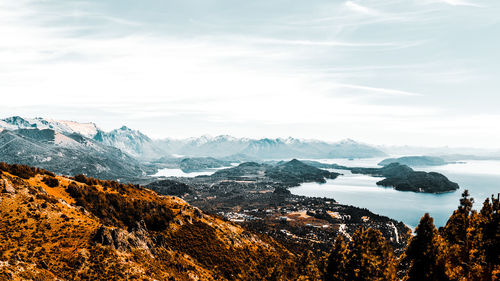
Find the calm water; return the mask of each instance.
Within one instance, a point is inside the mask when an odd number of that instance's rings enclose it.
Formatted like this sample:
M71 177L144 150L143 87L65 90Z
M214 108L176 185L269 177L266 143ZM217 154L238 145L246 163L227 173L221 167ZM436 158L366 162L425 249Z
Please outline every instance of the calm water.
M434 216L436 226L443 226L453 211L458 206L460 196L464 189L468 189L471 194L476 200L475 206L480 208L485 198L500 192L500 161L482 161L472 160L462 164L452 164L441 166L414 168L415 170L434 171L441 173L460 185L460 190L444 194L431 194L397 191L391 188L386 188L375 185L382 178L376 178L364 175L354 175L345 170L337 171L345 175L329 181L325 184L307 183L295 188L290 189L293 194L311 196L333 198L341 203L366 208L375 213L381 214L403 222L413 228L417 225L422 215L427 212ZM373 167L383 159L377 158L348 161L344 159L325 159L320 161L326 163L336 163L348 166Z

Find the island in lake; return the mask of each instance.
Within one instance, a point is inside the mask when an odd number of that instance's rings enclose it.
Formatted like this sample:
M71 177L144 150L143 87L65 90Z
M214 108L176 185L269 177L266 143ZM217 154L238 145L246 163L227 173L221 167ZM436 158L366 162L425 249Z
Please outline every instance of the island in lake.
M441 193L454 191L460 188L457 183L451 181L445 176L436 172L432 172L416 171L409 167L409 166L398 163L392 163L380 168L347 167L342 165L321 163L316 161L306 161L305 163L318 168L348 170L355 174L362 174L386 178L376 183L378 185L388 187L392 187L397 190L402 191L407 191L431 193Z

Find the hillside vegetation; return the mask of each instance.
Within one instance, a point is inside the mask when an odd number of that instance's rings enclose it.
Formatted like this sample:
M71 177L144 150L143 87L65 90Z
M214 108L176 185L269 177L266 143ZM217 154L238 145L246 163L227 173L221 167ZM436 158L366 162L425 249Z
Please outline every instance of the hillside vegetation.
M270 238L257 235L231 223L203 213L177 197L161 196L150 190L137 186L120 184L116 182L97 180L80 175L73 178L57 176L47 171L26 166L1 164L0 201L0 280L122 280L126 279L149 280L262 280L274 276L282 279L294 279L299 277L296 264L296 257ZM279 263L281 271L274 270Z
M444 228L436 229L430 216L425 214L416 230L416 234L403 252L395 251L378 229L360 228L351 235L339 234L330 251L319 253L307 252L294 254L268 236L255 234L235 224L205 213L176 197L160 195L142 187L95 179L80 175L70 178L56 175L46 170L19 165L0 164L0 258L0 280L334 280L339 281L384 280L476 280L481 281L500 280L500 202L498 198L487 199L479 212L472 209L472 200L465 191L458 207Z

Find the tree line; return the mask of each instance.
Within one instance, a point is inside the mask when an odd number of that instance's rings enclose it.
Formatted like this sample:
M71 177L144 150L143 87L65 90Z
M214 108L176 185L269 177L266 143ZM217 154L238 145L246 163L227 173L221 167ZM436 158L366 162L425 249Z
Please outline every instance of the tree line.
M324 276L326 281L359 281L363 280L382 281L402 280L407 281L481 281L500 280L500 264L499 260L500 250L500 205L499 198L492 197L485 200L479 212L472 208L474 200L469 195L467 190L462 195L458 209L454 211L444 227L437 229L434 224L433 219L426 213L421 219L404 253L397 258L379 230L359 228L349 241L340 234L336 239L328 259Z

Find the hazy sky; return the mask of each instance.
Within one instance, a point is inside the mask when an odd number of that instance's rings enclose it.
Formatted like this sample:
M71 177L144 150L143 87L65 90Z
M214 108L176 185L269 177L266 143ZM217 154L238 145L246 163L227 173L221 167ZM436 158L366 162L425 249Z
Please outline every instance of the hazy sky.
M500 147L500 0L313 0L309 1L259 0L244 1L228 0L124 0L52 1L0 0L0 117L15 115L30 117L38 116L79 121L92 121L107 130L124 125L140 130L153 137L178 137L226 134L251 137L295 137L334 140L349 138L376 144L402 144Z

